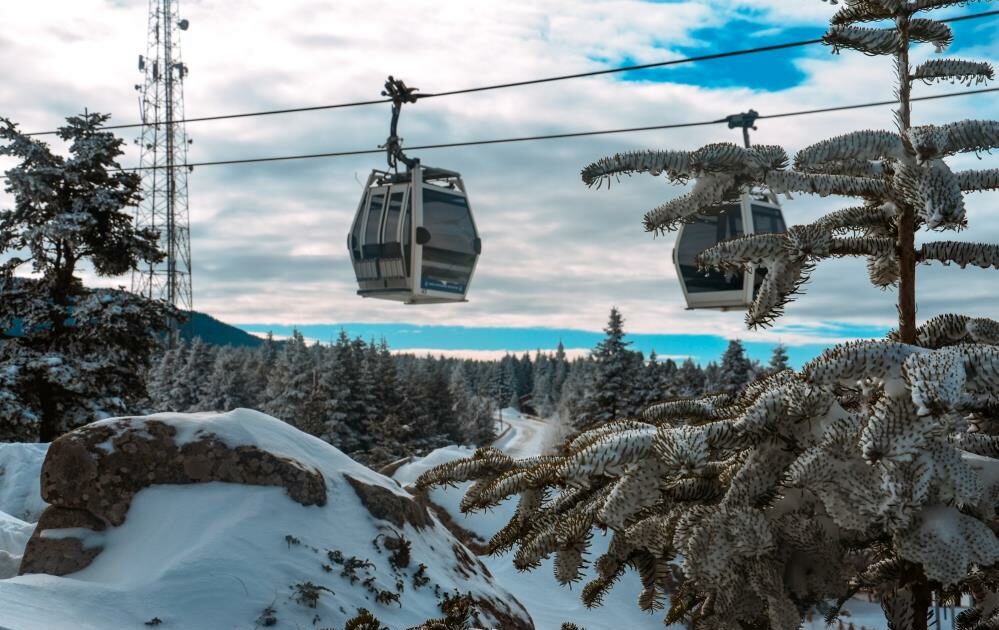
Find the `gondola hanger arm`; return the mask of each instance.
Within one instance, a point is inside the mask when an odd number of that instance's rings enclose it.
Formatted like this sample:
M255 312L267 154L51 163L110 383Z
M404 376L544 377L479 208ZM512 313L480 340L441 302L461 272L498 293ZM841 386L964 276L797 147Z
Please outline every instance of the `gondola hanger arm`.
M387 159L389 167L397 171L398 162L403 162L408 168L412 168L418 163L417 159L410 158L403 153L401 146L402 139L398 135L398 123L403 103L415 103L419 97L416 93L419 88L407 86L401 79L396 79L390 74L380 95L391 98L392 103L392 117L390 127L390 134L385 143L379 148L385 148L387 152Z
M754 123L761 115L755 110L751 109L747 112L730 115L723 119L727 122L730 129L738 128L742 128L745 147L750 149L751 145L749 133L749 129L758 130Z

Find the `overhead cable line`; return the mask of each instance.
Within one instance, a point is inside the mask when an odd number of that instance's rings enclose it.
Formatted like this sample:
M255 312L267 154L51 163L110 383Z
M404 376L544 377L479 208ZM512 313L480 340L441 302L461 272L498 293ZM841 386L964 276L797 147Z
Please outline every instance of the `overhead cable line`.
M657 62L527 80L415 95L419 99L459 95L516 87L520 87L561 81L657 68L775 51L823 43L821 38L811 39L676 59ZM382 99L239 113L187 118L173 121L175 123L191 123L316 111L366 106L392 102L388 98ZM950 23L991 17L999 15L999 10L974 13L940 20L940 22ZM148 124L139 122L101 127L104 131L142 127ZM25 134L30 136L39 135L54 135L57 131L44 131ZM147 125L165 125L167 121L158 121Z
M727 123L727 118L715 120L615 129L482 140L411 146L406 150L425 150L560 139L650 131L696 127ZM225 160L198 162L181 165L190 168L206 166L233 165L324 158L331 158L385 153L383 148L333 152ZM788 112L759 116L759 120L809 115L881 106L897 105L898 100L889 100ZM999 87L995 87L911 98L912 101L924 101L983 94L999 91ZM167 168L163 166L148 166L121 169L127 171L136 171Z

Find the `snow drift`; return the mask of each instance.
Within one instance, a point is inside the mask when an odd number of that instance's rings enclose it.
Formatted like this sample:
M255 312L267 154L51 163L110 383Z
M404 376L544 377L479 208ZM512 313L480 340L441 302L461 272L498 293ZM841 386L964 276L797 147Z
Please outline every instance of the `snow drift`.
M489 570L398 484L358 464L333 447L269 416L246 409L223 414L158 414L147 418L175 425L180 435L189 435L193 427L211 433L230 446L254 446L322 472L328 492L326 506L305 506L292 500L283 488L215 482L189 485L155 485L136 493L124 523L98 534L94 543L105 547L89 567L65 577L35 574L0 580L0 626L28 630L138 628L147 623L179 628L252 628L262 626L339 628L362 607L370 610L391 628L405 628L440 615L438 600L446 594L471 593L482 611L482 624L488 627L531 628L530 618L514 596L498 585ZM36 519L44 505L37 496L37 482L44 446L8 445L0 450L0 464L5 472L0 508L14 513L0 523L0 550L16 556L28 533L15 515ZM424 520L396 517L384 506L397 504ZM398 553L399 547L408 547L409 554Z

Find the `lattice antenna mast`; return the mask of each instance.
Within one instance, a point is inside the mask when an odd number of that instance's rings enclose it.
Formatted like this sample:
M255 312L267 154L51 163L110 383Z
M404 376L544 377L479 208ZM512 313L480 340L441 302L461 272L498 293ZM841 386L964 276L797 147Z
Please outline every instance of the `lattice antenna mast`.
M187 150L190 143L183 124L184 114L183 83L189 69L180 59L179 32L188 30L189 20L179 18L179 0L150 0L146 54L139 57L139 69L144 75L144 82L135 86L140 95L140 113L143 126L138 143L141 151L140 164L143 168L143 197L136 214L137 227L159 231L161 248L167 257L161 262L133 272L132 291L153 299L161 299L182 310L193 310L187 167Z

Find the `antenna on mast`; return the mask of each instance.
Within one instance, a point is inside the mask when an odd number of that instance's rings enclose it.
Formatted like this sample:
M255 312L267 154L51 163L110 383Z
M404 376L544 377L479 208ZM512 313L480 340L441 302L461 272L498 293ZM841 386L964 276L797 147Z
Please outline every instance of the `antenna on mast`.
M191 23L186 19L178 19L180 0L149 0L149 9L146 54L139 57L139 69L143 74L143 82L135 87L140 93L140 113L143 124L138 142L141 152L140 160L143 176L143 198L136 212L136 227L155 230L159 233L159 246L166 255L163 261L132 272L132 291L152 299L160 299L183 311L193 310L187 168L187 148L190 143L183 123L184 115L183 83L188 73L188 66L180 61L179 31L187 31ZM176 332L177 322L171 322L171 328Z

